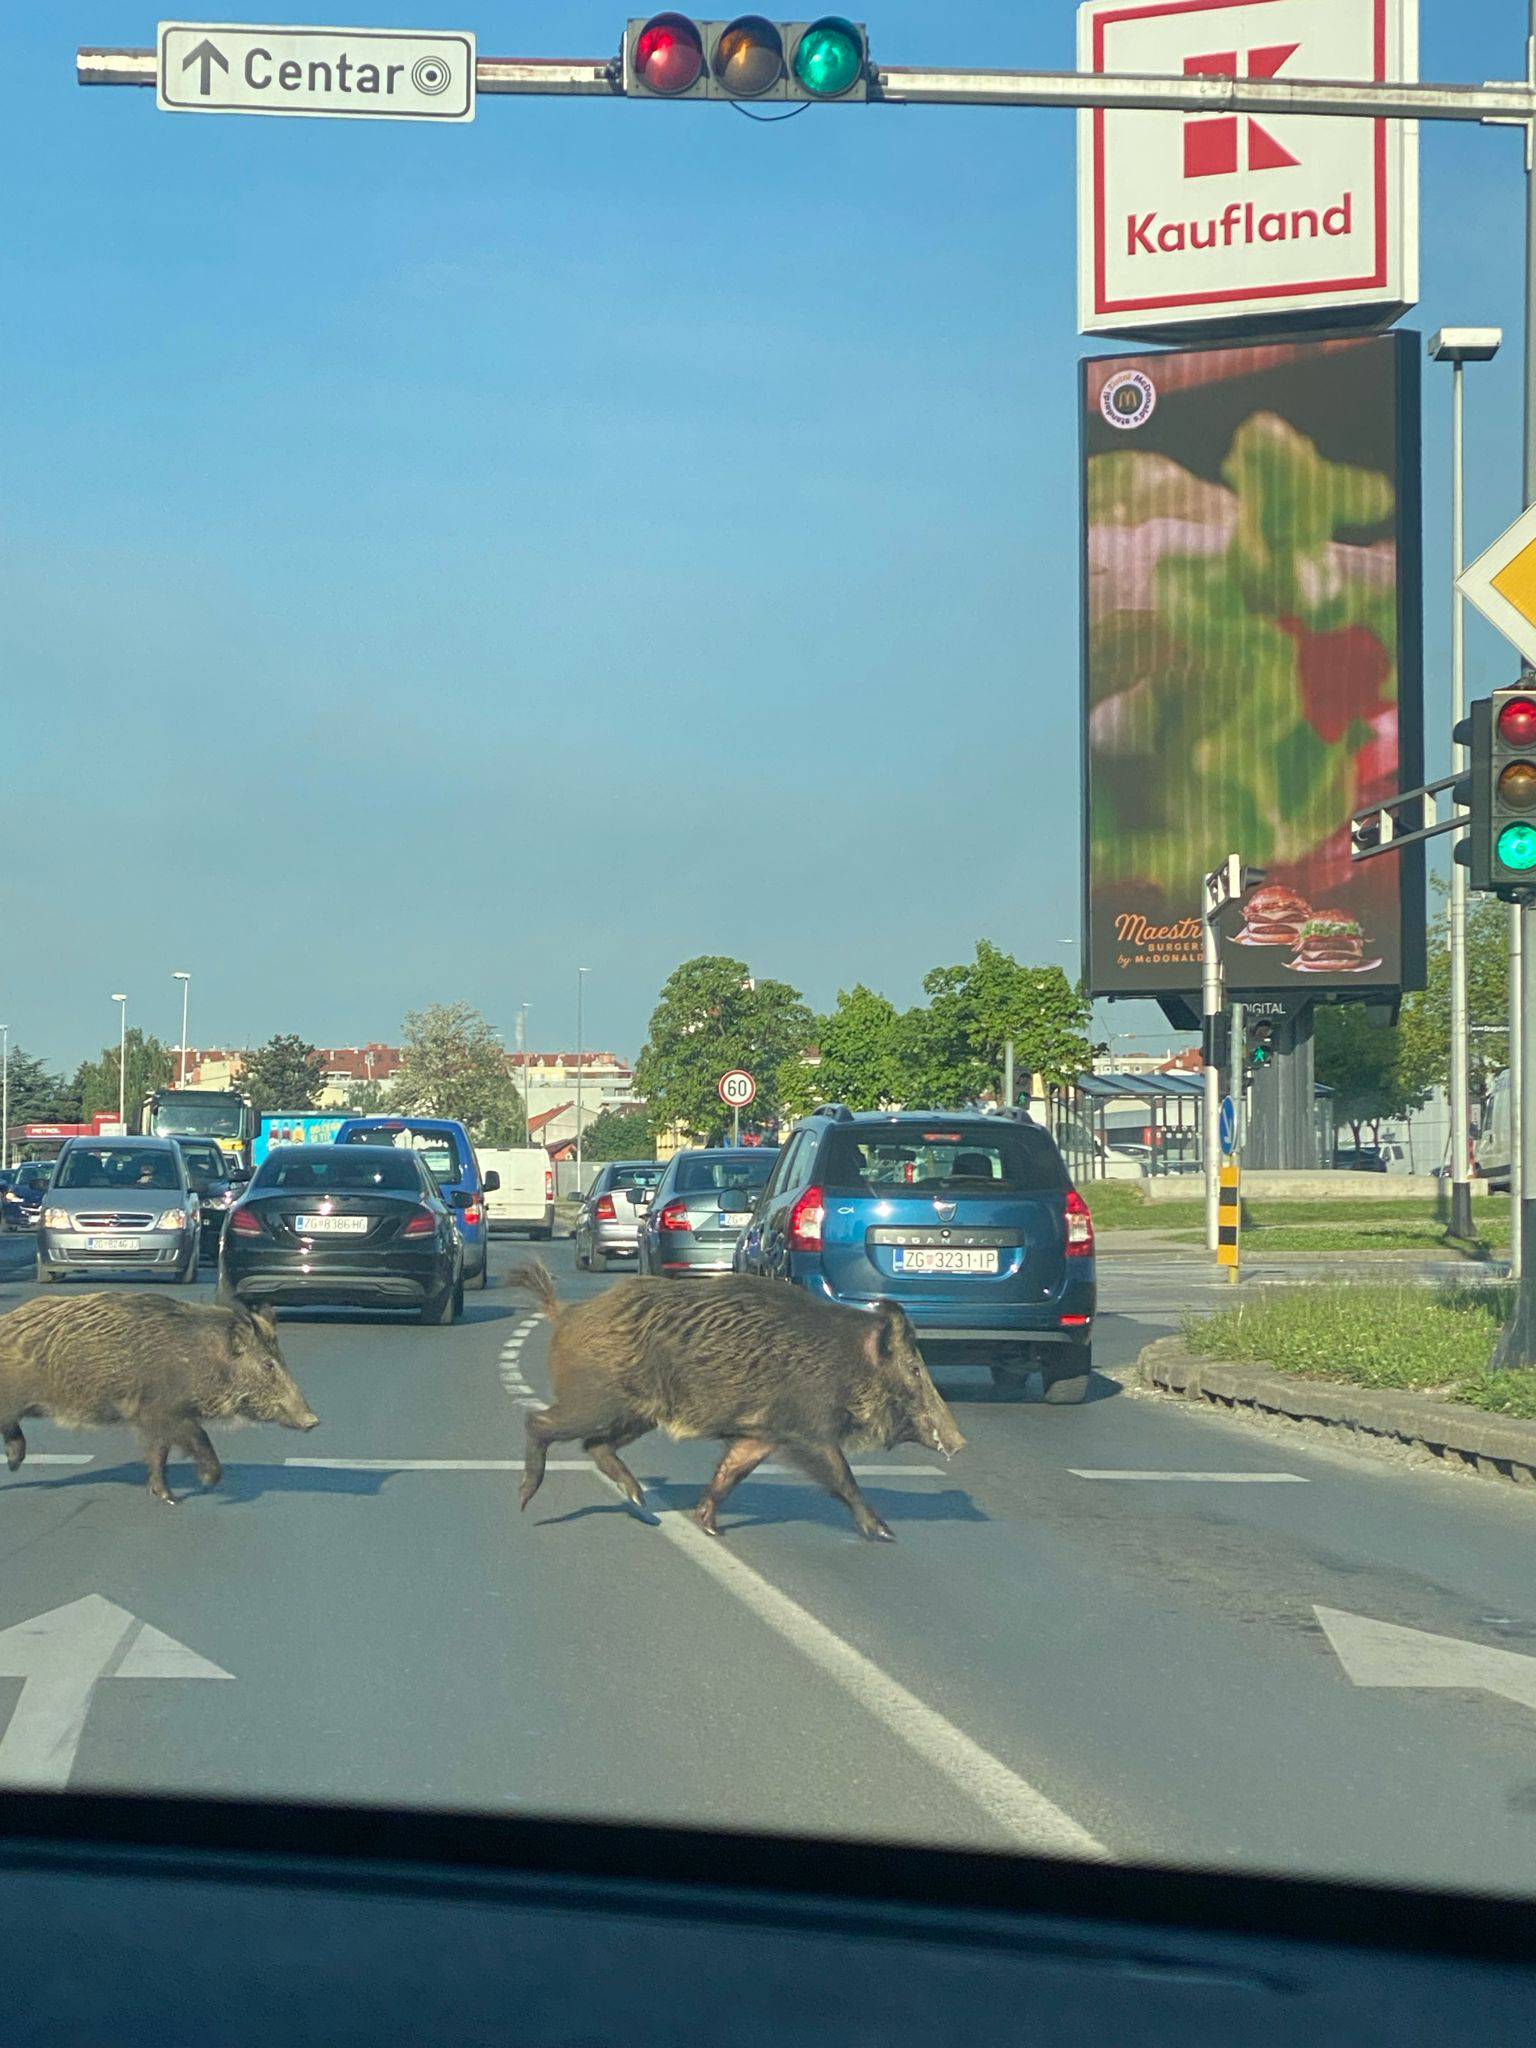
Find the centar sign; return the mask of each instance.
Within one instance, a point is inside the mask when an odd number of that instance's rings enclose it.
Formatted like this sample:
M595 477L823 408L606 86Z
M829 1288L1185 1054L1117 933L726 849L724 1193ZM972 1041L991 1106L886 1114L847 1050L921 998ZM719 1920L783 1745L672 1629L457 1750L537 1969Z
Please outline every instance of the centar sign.
M475 41L471 34L191 23L160 23L157 47L157 105L164 111L462 121L473 119L476 92Z
M1088 332L1169 337L1293 323L1376 322L1404 311L1417 295L1416 132L1412 123L1237 115L1216 109L1208 114L1084 111L1079 122L1080 326ZM1079 68L1085 72L1273 79L1412 80L1417 71L1416 0L1086 0L1079 13Z

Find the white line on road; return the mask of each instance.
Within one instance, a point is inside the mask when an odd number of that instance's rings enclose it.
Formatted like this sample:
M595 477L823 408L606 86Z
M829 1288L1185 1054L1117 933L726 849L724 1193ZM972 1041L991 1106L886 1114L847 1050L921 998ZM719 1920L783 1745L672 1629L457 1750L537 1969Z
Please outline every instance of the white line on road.
M1072 1476L1092 1480L1140 1482L1213 1483L1228 1484L1269 1484L1310 1483L1304 1476L1287 1473L1088 1469L1068 1468Z
M37 1453L29 1450L25 1461L27 1465L37 1464L44 1465L82 1466L93 1462L94 1454Z
M296 1456L284 1459L285 1466L308 1469L400 1472L419 1471L524 1471L525 1461L518 1459L441 1459L325 1458ZM849 1467L856 1475L929 1479L943 1476L941 1467L857 1464ZM549 1472L586 1472L595 1477L602 1476L588 1459L549 1459L546 1468ZM756 1470L753 1478L767 1476L805 1477L792 1467L765 1463Z
M688 1517L670 1511L660 1517L661 1533L920 1756L988 1812L1020 1846L1036 1852L1091 1858L1107 1857L1107 1849L1067 1813L797 1603L697 1527Z

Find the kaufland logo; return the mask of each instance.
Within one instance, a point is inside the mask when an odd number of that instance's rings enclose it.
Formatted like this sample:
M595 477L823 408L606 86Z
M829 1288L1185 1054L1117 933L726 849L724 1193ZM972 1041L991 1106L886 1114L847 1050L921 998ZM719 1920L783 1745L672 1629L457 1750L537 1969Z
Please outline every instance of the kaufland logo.
M1218 213L1172 217L1154 210L1126 215L1126 253L1129 257L1350 237L1355 225L1354 194L1346 189L1332 205L1321 207L1267 207L1262 201L1232 200ZM1189 116L1182 126L1182 171L1186 182L1251 173L1277 173L1299 169L1299 161L1259 119L1235 116ZM1194 55L1183 60L1185 75L1276 77L1301 46L1293 42Z

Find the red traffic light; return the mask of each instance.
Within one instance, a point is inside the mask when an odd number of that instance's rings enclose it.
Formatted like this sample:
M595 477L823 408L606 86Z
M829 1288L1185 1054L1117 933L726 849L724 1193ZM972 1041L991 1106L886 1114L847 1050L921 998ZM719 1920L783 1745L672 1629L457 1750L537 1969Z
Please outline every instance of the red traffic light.
M698 81L704 68L704 50L699 30L691 20L677 13L662 13L649 20L636 40L633 59L635 74L647 90L662 96L677 96L690 90Z
M782 37L777 27L761 16L749 15L733 20L720 35L714 47L711 70L718 85L733 98L749 98L762 95L776 85L784 73L784 53Z
M1498 736L1501 743L1507 747L1524 749L1536 746L1536 698L1520 696L1509 699L1500 707L1497 722Z

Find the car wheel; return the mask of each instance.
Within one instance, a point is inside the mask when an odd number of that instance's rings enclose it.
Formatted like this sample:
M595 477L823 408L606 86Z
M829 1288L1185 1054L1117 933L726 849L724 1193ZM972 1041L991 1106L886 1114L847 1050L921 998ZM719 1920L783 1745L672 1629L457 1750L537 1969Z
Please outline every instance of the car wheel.
M1092 1374L1091 1348L1077 1353L1070 1368L1056 1372L1047 1371L1045 1377L1044 1400L1054 1405L1076 1405L1082 1403L1087 1395Z
M456 1299L460 1296L462 1288L462 1276L456 1281L425 1301L419 1311L419 1320L423 1325L443 1327L451 1325L454 1319Z

